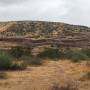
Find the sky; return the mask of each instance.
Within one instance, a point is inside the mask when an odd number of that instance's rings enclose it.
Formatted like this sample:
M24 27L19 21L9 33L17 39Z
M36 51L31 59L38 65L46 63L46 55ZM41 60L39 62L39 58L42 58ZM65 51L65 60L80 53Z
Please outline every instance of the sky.
M90 0L0 0L0 21L12 21L27 20L44 21L48 21L61 22L73 24L80 25L85 25L90 27Z

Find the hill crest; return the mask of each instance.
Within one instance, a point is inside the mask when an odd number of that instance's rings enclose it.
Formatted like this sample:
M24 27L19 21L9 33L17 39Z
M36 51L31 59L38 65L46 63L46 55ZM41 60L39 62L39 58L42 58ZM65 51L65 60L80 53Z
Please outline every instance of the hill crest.
M46 38L47 37L51 37L59 35L64 32L67 32L65 33L70 32L90 32L90 28L85 26L78 25L74 25L58 22L54 22L40 21L9 21L7 22L0 22L0 35L9 36L28 36L37 38L40 37Z

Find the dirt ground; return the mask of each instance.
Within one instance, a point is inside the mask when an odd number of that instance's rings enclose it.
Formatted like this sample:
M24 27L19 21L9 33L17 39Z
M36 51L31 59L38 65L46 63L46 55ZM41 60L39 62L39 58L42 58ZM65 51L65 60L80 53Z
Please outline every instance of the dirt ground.
M84 61L77 63L73 63L67 60L62 61L62 60L58 61L49 61L45 62L42 66L35 67L37 66L31 66L26 69L27 70L21 71L9 71L7 72L8 76L8 78L6 79L0 79L0 90L50 90L51 87L55 84L59 84L61 86L68 84L74 85L75 86L80 90L90 90L90 77L88 80L85 75L86 75L87 72L90 72L90 62L88 61Z

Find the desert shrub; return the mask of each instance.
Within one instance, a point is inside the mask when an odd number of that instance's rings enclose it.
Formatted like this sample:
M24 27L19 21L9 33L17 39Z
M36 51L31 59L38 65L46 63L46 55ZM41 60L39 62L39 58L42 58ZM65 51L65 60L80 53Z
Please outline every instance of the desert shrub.
M13 57L18 58L22 57L24 54L24 56L27 55L31 55L31 48L29 47L16 46L16 47L11 48L10 53Z
M21 63L14 63L11 68L11 70L22 70L26 69L27 65L27 64L23 62Z
M34 57L30 59L29 64L34 65L42 65L43 64L43 60L37 57Z
M82 49L81 52L85 54L90 58L90 49Z
M53 59L62 57L63 53L58 50L60 49L49 48L45 48L45 50L37 55L37 57L44 58L49 58Z
M23 51L24 55L28 56L32 56L31 50L32 50L30 46L26 46L28 47L24 47Z
M23 55L24 51L23 52L23 47L19 46L17 46L12 48L11 47L10 53L13 57L18 58L19 58Z
M84 60L88 59L88 56L80 51L67 51L69 52L65 53L65 57L68 59L70 59L75 62L79 61L80 60Z
M7 73L3 72L0 72L0 79L7 79L8 77Z
M20 63L20 64L16 62L15 64L14 61L12 57L6 53L2 52L0 52L0 70L18 70L25 69L26 68L26 64L24 63Z
M5 53L0 53L0 70L6 70L10 69L13 63L13 62L10 56Z

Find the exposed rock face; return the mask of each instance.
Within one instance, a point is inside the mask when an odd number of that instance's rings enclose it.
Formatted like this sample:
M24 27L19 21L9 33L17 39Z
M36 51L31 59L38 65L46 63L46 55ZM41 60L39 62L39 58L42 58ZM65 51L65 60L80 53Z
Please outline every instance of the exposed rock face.
M72 33L73 32L84 32L89 31L90 33L90 28L83 26L75 25L71 25L63 23L55 22L51 22L37 21L14 21L16 22L12 21L14 22L0 22L0 35L11 36L24 36L28 37L28 36L36 38L41 38L39 37L43 38L41 37L45 38L50 37L50 38L52 37L56 37L62 34L62 32L67 35L68 34Z

